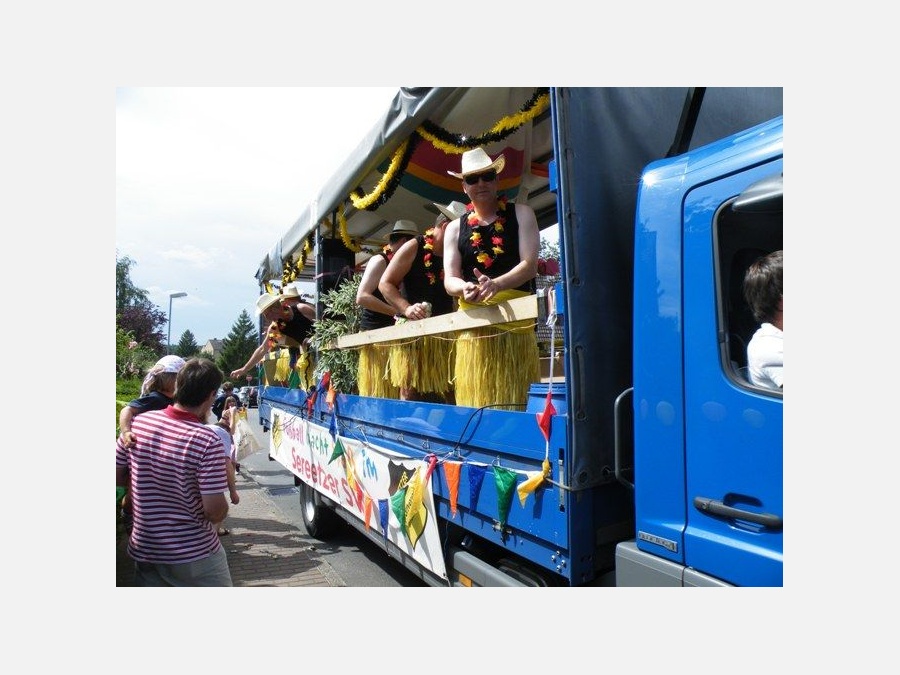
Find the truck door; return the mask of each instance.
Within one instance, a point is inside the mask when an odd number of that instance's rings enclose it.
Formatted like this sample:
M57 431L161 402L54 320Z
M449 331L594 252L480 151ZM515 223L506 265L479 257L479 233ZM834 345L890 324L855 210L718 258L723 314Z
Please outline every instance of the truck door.
M693 573L700 580L708 575L735 585L783 586L783 392L769 391L750 385L742 376L747 341L756 327L742 298L741 285L745 268L756 256L782 248L781 196L765 205L741 211L739 196L753 186L782 176L782 158L778 158L691 189L684 202L684 354L686 498L687 516L684 544L687 586Z

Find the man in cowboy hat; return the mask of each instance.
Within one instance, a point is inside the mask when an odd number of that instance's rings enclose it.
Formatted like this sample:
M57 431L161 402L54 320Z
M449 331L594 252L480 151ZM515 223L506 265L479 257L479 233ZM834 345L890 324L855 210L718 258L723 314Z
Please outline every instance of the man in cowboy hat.
M393 325L396 311L391 304L387 303L379 290L380 279L391 257L404 243L419 235L419 229L414 221L402 219L396 221L389 235L389 242L385 250L377 254L368 260L357 292L356 303L362 309L360 323L360 330L370 330Z
M232 379L240 378L264 359L269 350L278 345L286 345L290 347L302 347L311 335L313 324L316 318L316 309L310 304L298 299L300 293L295 290L287 293L262 293L257 300L257 314L262 316L270 323L262 342L251 355L245 365L231 372Z
M536 216L532 208L524 204L507 204L506 198L498 198L498 176L505 168L505 158L502 154L493 160L481 147L463 153L460 172L447 171L462 181L462 189L470 200L466 215L449 223L446 229L444 252L445 288L450 295L459 297L459 310L497 303L532 293L536 274L540 239ZM457 341L456 396L457 404L477 406L500 403L500 401L483 401L479 392L493 390L484 386L501 387L492 391L509 391L509 397L501 403L523 402L527 399L528 381L537 376L538 360L536 337L532 326L529 333L510 323L499 333L490 327L471 332L480 337L494 337L510 344L503 352L511 357L510 363L486 363L477 358L482 351L475 340ZM476 377L496 377L498 381L490 385L467 383L470 375ZM488 368L485 375L479 375L479 368Z

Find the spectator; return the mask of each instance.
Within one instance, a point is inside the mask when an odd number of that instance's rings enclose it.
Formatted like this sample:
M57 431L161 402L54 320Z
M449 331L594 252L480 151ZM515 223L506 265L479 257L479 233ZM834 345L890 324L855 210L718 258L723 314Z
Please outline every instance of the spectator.
M744 280L744 295L757 322L761 324L752 337L747 347L748 373L751 383L764 387L783 390L783 250L777 250L756 260L747 270Z
M460 173L447 172L462 180L462 189L469 198L468 215L447 224L444 250L445 288L449 294L459 297L459 311L495 304L533 293L539 247L539 232L535 212L525 204L508 204L506 197L498 197L498 177L506 163L502 154L493 161L482 147L463 152ZM495 405L515 409L526 403L529 385L539 379L539 357L533 321L509 323L459 332L455 347L455 393L457 404L476 407Z
M218 395L212 407L212 412L216 417L217 421L221 419L226 399L230 396L237 398L237 395L234 391L234 384L230 381L225 381L222 385L222 393Z
M223 409L223 413L219 421L208 425L220 438L225 449L227 480L231 503L235 505L239 503L240 497L236 487L236 472L240 468L235 462L235 448L233 434L233 412L238 409L236 400L234 396L230 396L226 399ZM220 537L231 534L229 530L220 524L216 532Z
M121 441L130 446L134 445L134 436L131 430L131 424L134 417L144 412L163 409L174 402L175 385L177 374L186 363L183 358L173 355L169 355L161 358L148 372L143 381L140 397L131 401L120 411L119 428Z
M130 486L135 524L128 542L128 553L135 562L135 586L231 586L232 582L226 555L214 528L227 517L228 505L224 492L228 487L224 447L217 434L204 424L223 378L222 372L206 358L191 358L178 373L175 394L175 403L163 410L151 411L134 418L132 427L136 437L135 445L131 448L118 439L116 447L116 486Z

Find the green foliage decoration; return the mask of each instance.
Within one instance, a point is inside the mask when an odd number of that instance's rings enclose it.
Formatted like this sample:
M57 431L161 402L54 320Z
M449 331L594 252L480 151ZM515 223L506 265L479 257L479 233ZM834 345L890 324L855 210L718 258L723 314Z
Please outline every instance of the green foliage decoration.
M317 353L316 377L317 381L325 371L330 371L332 380L337 391L350 394L357 392L358 351L354 349L337 349L333 347L339 337L359 331L361 311L356 304L356 295L362 276L357 272L352 278L341 283L337 288L327 292L320 297L324 307L321 317L315 322L310 343Z

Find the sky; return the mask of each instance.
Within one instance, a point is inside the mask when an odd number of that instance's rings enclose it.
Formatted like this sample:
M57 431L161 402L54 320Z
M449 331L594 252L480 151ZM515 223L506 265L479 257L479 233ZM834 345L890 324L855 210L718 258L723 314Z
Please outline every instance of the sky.
M116 88L116 255L132 259L131 279L167 315L171 293L186 292L187 296L171 299L171 341L176 344L187 329L201 348L209 339L226 337L244 309L256 323L255 301L260 291L255 274L263 257L290 226L388 107L399 87L346 87L220 88L204 87Z

